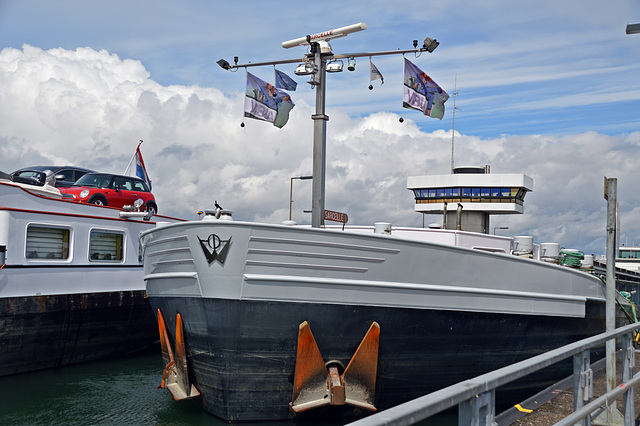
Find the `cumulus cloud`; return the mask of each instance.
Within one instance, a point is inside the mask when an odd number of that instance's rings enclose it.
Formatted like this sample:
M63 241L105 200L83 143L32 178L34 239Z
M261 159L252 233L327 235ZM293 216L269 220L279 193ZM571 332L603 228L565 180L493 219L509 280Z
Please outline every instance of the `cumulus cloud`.
M26 45L21 49L6 48L0 52L0 78L4 87L0 94L0 170L6 171L37 164L73 164L107 172L123 173L140 139L145 140L141 148L162 214L194 219L198 210L212 206L215 200L234 211L235 219L279 222L288 218L290 177L312 174L312 116L314 107L299 99L284 129L242 117L242 91L228 95L215 88L176 85L164 86L152 80L143 63L89 48L44 50ZM524 216L497 216L491 221L498 226L509 226L509 234L533 234L537 242L556 241L565 246L600 254L604 249L606 204L602 197L603 176L618 177L623 241L639 241L638 196L634 183L640 178L634 159L640 154L640 133L609 136L593 132L560 136L503 136L491 139L455 132L455 165L491 165L492 173L524 173L534 178L534 192L526 196ZM423 131L413 120L424 119L417 113L408 111L402 124L397 113L379 112L362 117L353 117L337 107L328 114L326 208L346 212L353 223L370 224L384 219L395 224L422 225L422 217L413 211L413 194L406 189L406 178L411 175L449 173L451 160L451 132L443 130ZM296 181L294 185L293 219L309 224L311 201L311 181Z

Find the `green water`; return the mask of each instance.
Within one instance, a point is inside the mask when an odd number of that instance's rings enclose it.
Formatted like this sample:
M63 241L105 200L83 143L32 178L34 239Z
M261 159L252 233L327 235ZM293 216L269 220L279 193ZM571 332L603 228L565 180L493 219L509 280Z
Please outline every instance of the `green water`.
M160 354L153 353L128 357L0 378L0 425L195 425L211 425L222 426L228 424L207 413L192 401L175 401L167 390L155 388L160 384L163 368ZM420 425L456 425L455 416L441 416ZM277 422L269 425L292 426L294 422ZM251 426L264 426L266 423L250 423Z
M176 402L165 389L156 389L162 374L162 360L160 354L147 354L113 360L91 363L0 378L0 425L125 425L225 425L227 424L206 413L191 401Z

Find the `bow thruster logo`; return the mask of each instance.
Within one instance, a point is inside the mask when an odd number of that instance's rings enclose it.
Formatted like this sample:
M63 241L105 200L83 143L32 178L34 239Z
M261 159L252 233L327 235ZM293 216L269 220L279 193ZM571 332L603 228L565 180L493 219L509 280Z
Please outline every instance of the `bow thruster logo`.
M211 234L208 238L204 239L198 237L201 246L208 262L210 264L216 260L222 264L224 264L226 257L228 253L231 241L231 237L226 240L221 240L220 237L215 234Z

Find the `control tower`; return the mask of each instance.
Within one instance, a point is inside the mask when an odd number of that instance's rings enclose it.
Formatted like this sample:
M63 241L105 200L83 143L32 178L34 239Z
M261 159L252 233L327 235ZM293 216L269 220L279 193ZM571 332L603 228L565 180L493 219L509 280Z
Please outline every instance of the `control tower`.
M533 190L533 179L523 174L490 174L490 166L481 167L455 167L452 174L420 176L409 176L407 182L407 188L415 193L415 211L425 214L441 214L443 221L443 229L459 229L472 232L489 233L490 227L490 214L524 214L523 204L526 193Z

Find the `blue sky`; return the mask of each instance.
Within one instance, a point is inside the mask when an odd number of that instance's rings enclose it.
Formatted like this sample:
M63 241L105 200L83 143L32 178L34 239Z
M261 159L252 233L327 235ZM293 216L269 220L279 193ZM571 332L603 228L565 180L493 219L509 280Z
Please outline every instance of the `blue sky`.
M292 97L296 103L289 123L281 131L263 122L248 122L241 117L245 72L230 73L216 66L217 59L240 56L240 63L303 57L306 48L282 49L283 41L359 22L367 23L367 30L331 42L335 53L368 52L411 48L411 40L432 37L441 43L433 54L406 55L452 95L457 83L455 161L459 165L491 165L494 173L526 173L534 178L534 192L526 199L524 216L492 219L495 225L507 224L513 233L526 233L598 253L604 246L603 175L619 178L623 230L628 243L640 243L640 219L636 219L640 195L636 195L637 163L640 141L640 35L625 35L626 24L640 22L640 1L457 1L424 3L404 1L326 1L319 4L282 1L274 5L255 1L57 1L1 0L0 5L0 124L0 170L8 171L37 163L65 162L121 173L139 139L144 139L143 152L163 212L184 216L219 198L245 219L277 222L288 217L289 176L310 173L311 113L316 95L301 76ZM327 208L344 211L358 224L384 220L376 205L398 206L388 219L409 224L422 223L406 185L407 175L449 172L453 98L447 102L444 120L432 119L401 107L402 55L372 58L386 80L369 91L368 58L359 58L355 71L330 75L327 88L328 156ZM309 195L301 181L296 216L300 222L308 221L302 204ZM272 80L272 67L253 68L251 72L266 80ZM293 75L294 64L278 68Z
M271 9L259 2L163 1L63 1L59 2L3 0L0 6L0 41L2 46L20 48L25 43L44 49L90 47L97 50L104 49L123 58L140 60L155 81L164 85L195 85L221 88L226 93L243 89L243 77L222 72L215 63L218 59L239 56L242 61L256 62L301 57L305 48L285 50L279 45L282 41L358 22L369 25L366 31L333 42L334 52L341 53L411 48L412 39L437 38L441 44L435 52L418 60L420 66L452 94L457 75L459 128L487 137L503 134L566 134L590 129L611 135L637 130L637 102L640 95L639 70L640 36L625 35L625 24L640 19L640 1L619 1L609 5L599 1L490 1L484 2L456 1L424 5L406 1L324 2L321 12L288 0ZM329 84L328 106L340 106L350 113L363 115L382 110L403 113L396 97L403 64L399 55L375 60L388 84L369 93L365 58L355 73L345 73L332 77ZM440 123L425 122L424 128L451 126L451 113ZM272 75L267 66L262 73L266 80Z

